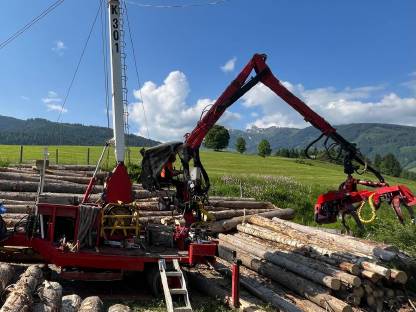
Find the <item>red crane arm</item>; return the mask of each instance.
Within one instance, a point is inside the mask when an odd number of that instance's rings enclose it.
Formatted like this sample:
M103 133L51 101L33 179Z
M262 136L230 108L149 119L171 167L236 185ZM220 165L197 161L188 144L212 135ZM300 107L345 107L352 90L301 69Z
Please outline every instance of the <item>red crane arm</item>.
M336 131L326 120L316 113L301 100L288 90L273 74L265 62L267 57L263 54L255 54L253 57L243 69L238 76L234 79L209 110L198 123L194 130L186 136L185 144L189 147L194 149L199 147L207 133L223 114L225 110L241 97L259 82L261 82L268 87L304 117L305 121L309 122L327 136ZM258 74L247 82L248 77L253 70Z
M350 160L354 160L376 175L380 182L384 182L384 179L378 171L367 164L355 146L342 137L324 118L319 115L300 99L287 89L273 74L265 62L267 58L265 54L255 54L248 63L238 75L229 85L205 115L201 119L191 133L185 136L185 145L188 149L197 151L207 133L224 113L226 109L239 99L259 82L261 82L269 88L299 113L303 116L304 119L322 132L322 135L329 137L341 146L348 156L344 161L344 169L345 173L350 174L356 170ZM256 74L253 78L247 80L250 74L254 70Z

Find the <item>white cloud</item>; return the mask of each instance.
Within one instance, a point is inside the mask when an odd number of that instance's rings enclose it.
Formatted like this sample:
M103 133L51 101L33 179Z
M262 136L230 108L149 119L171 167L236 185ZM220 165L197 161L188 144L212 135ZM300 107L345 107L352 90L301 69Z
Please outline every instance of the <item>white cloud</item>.
M67 48L62 40L58 40L56 41L55 41L53 46L51 50L61 56L65 53L64 52Z
M45 106L47 106L47 110L50 111L54 111L61 112L62 110L62 113L66 113L69 111L65 108L61 108L63 107L59 104L50 103Z
M288 82L282 82L288 89L307 103L307 105L325 118L332 124L340 124L366 122L373 122L390 123L416 126L416 98L403 98L394 93L379 95L383 90L384 86L368 86L357 88L346 88L342 90L338 90L332 87L312 89L306 89L300 84L295 85ZM257 107L261 109L262 113L261 117L246 126L250 127L254 125L260 127L276 126L285 127L304 127L309 126L298 113L265 86L260 83L242 98L243 105L247 107ZM373 98L378 98L378 100L373 100Z
M234 57L229 60L222 66L220 67L222 71L226 73L234 71L235 65L237 59L238 58Z
M187 104L187 98L190 91L189 83L185 74L179 71L172 71L166 78L163 83L159 86L150 81L145 82L141 90L135 90L134 95L139 102L130 105L130 118L131 122L137 123L139 129L138 134L147 137L146 120L151 137L162 141L179 140L183 140L183 136L194 128L201 115L202 111L209 105L213 104L214 100L206 98L197 100L194 105ZM220 123L226 126L231 122L240 118L239 114L227 111L220 120ZM144 116L141 95L143 97L146 119Z
M413 93L416 97L416 79L412 79L412 80L407 81L403 83L401 84L406 87L413 92ZM414 76L416 77L416 72L413 74L415 74Z
M29 97L22 95L21 94L20 99L24 101L28 101L31 99Z
M65 108L62 108L62 98L59 97L58 93L57 93L54 91L48 91L48 92L47 96L41 99L44 104L46 104L47 110L48 111L62 111L62 113L65 113L69 111Z

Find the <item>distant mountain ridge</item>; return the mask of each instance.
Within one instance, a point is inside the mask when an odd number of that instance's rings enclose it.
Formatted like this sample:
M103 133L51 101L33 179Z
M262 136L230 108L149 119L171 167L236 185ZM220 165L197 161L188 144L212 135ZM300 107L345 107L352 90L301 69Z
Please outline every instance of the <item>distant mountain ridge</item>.
M369 123L358 123L334 126L338 132L348 140L357 144L362 153L371 159L377 154L385 155L392 152L406 169L416 168L416 127L389 124ZM296 148L300 149L304 148L312 141L319 136L320 132L311 126L303 129L278 127L260 128L254 127L245 131L230 129L230 139L229 148L234 150L236 140L240 135L246 140L248 153L256 153L258 143L263 139L267 139L270 143L273 151L280 148Z
M79 124L61 123L53 122L45 119L37 118L24 120L0 115L0 144L37 145L73 145L96 146L104 145L106 141L113 137L112 129L96 126L87 126ZM146 147L156 145L160 142L131 134L125 137L127 145L132 146L142 146Z

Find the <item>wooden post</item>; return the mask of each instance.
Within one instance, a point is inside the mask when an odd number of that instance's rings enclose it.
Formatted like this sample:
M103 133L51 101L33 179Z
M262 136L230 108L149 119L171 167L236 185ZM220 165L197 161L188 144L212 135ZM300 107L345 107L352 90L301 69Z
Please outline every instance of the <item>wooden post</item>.
M59 160L59 154L58 149L57 147L55 154L55 163L58 164Z
M90 149L88 146L87 151L87 165L91 164L90 163Z
M20 152L19 163L22 163L23 161L23 145L21 145L20 148Z

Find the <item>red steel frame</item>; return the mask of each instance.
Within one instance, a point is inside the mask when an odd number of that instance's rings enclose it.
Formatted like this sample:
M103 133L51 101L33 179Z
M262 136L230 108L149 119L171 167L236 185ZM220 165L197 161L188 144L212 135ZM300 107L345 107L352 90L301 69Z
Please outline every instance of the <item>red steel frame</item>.
M47 223L48 231L46 237L43 239L39 237L28 238L26 233L13 233L7 240L3 242L2 246L24 246L33 248L34 251L38 252L44 261L65 268L71 268L75 267L79 268L100 269L128 271L144 271L146 263L156 263L160 258L164 258L168 261L174 259L178 259L180 263L184 264L193 265L213 259L216 254L217 248L217 244L213 242L199 244L195 243L190 244L187 252L175 255L157 255L145 256L127 255L128 249L123 255L123 249L119 249L119 254L111 254L103 252L97 252L93 250L80 250L75 252L65 251L60 248L54 241L56 217L72 217L76 221L78 217L78 206L49 204L39 204L39 214L46 216L50 216L51 220ZM77 221L75 222L74 237L77 237Z

